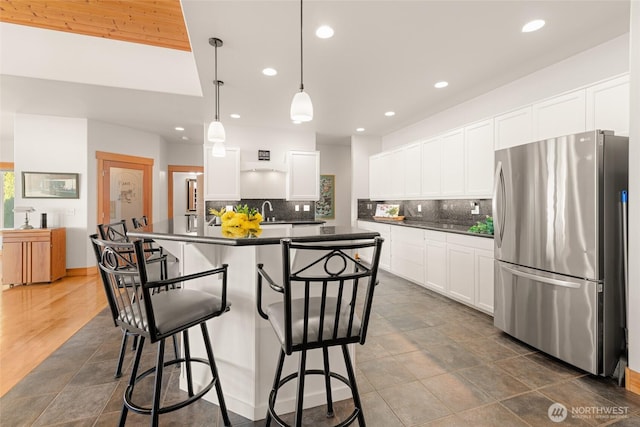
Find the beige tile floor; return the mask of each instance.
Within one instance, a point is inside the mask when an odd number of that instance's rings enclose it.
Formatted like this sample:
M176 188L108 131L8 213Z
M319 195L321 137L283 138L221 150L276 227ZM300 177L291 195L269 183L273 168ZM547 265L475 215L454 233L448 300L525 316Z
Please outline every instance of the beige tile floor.
M640 397L616 386L614 381L586 374L518 342L494 328L490 317L387 273L381 273L381 284L377 288L367 343L357 348L357 376L367 424L374 427L407 426L591 426L595 425L640 426ZM5 426L53 425L76 426L111 426L117 424L128 368L120 381L113 378L121 334L114 326L107 313L102 312L0 399L0 425ZM204 400L160 418L161 425L222 426L217 407ZM349 399L335 405L336 418L326 419L322 406L305 411L305 426L331 425L346 417L353 408ZM164 397L165 402L177 399L183 392L177 389L178 373L174 371L167 378L168 390ZM555 403L563 404L570 413L562 423L552 422L548 415L549 407ZM232 413L233 426L263 426L264 421L252 422ZM148 425L148 417L130 414L127 425ZM145 364L153 363L153 346L149 346ZM133 353L128 351L125 366L130 366ZM139 393L150 392L142 386Z

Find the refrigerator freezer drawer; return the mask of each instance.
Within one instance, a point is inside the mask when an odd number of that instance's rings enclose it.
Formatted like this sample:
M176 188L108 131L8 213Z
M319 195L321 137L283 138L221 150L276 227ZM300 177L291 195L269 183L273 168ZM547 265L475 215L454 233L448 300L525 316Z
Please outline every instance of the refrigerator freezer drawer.
M598 283L559 275L547 273L495 260L495 301L494 322L495 326L518 339L536 348L593 374L600 374L600 344L599 320L600 314Z

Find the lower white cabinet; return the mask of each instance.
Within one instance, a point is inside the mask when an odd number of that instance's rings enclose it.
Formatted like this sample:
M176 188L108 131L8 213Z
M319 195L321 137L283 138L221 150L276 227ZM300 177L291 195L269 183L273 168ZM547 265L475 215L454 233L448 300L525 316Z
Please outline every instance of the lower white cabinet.
M471 247L447 243L447 257L448 291L449 295L455 299L470 305L474 305L475 295L475 290L474 249Z
M379 267L390 272L391 258L391 253L390 249L391 243L391 225L371 222L367 221L357 221L357 227L366 230L378 232L384 240L382 247ZM366 250L357 254L366 261L371 261L372 250Z
M494 254L493 250L474 249L475 281L475 306L480 309L492 315L494 307Z
M425 231L425 267L426 272L425 276L425 286L442 294L447 294L447 252L446 233L429 230Z
M419 284L424 284L424 276L425 272L424 263L424 231L415 228L392 226L391 231L391 272L399 276L407 279Z

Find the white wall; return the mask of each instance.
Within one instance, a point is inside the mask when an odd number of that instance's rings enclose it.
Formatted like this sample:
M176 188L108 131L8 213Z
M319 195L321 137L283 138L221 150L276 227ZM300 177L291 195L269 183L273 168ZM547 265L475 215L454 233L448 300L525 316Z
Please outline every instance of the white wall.
M368 136L353 135L351 138L351 160L352 166L351 175L352 185L351 208L351 224L355 226L357 218L357 198L369 198L369 156L381 151L382 142L380 138Z
M8 139L0 140L0 162L14 162L14 155L13 140Z
M393 147L433 136L469 123L501 114L546 98L624 73L629 72L629 35L626 34L531 74L471 100L429 117L417 123L382 137L382 151L388 150Z
M640 132L640 121L636 118L640 117L640 1L631 1L630 48L630 118L630 129L629 192L630 196L629 211L629 264L630 268L629 275L629 306L634 308L629 312L629 367L636 372L640 372L640 309L640 264L636 261L640 260Z
M351 224L351 185L351 148L346 145L336 145L318 144L317 148L320 153L320 175L324 174L335 175L335 220L327 220L327 225L348 226Z
M36 210L31 216L31 224L36 228L40 226L40 214L44 212L48 214L48 227L66 227L66 268L83 268L87 266L87 230L88 215L87 202L90 196L95 194L95 186L90 185L87 160L87 145L88 123L86 119L16 114L14 130L14 156L16 185L15 206L33 206ZM22 199L22 179L21 175L22 171L79 173L79 199ZM19 226L23 221L23 215L15 214L15 225ZM79 240L85 244L78 244Z
M168 165L199 166L203 166L203 147L201 144L191 143L167 143L167 149Z

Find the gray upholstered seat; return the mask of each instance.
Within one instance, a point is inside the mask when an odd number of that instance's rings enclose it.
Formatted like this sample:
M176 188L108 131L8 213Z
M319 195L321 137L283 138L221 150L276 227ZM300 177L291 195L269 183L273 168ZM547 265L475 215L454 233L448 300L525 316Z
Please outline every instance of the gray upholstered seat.
M340 339L359 336L361 322L356 313L349 331L349 317L351 312L349 303L343 300L340 305L338 325L338 330L334 332L337 304L337 297L326 297L325 305L322 336L319 334L320 326L322 297L310 297L309 302L309 308L307 334L307 343L327 341L333 339ZM296 346L303 343L304 329L304 299L293 299L291 304L292 310L291 316L292 326L292 345ZM282 345L285 345L285 327L284 302L279 302L269 305L265 310L271 322L273 328Z

